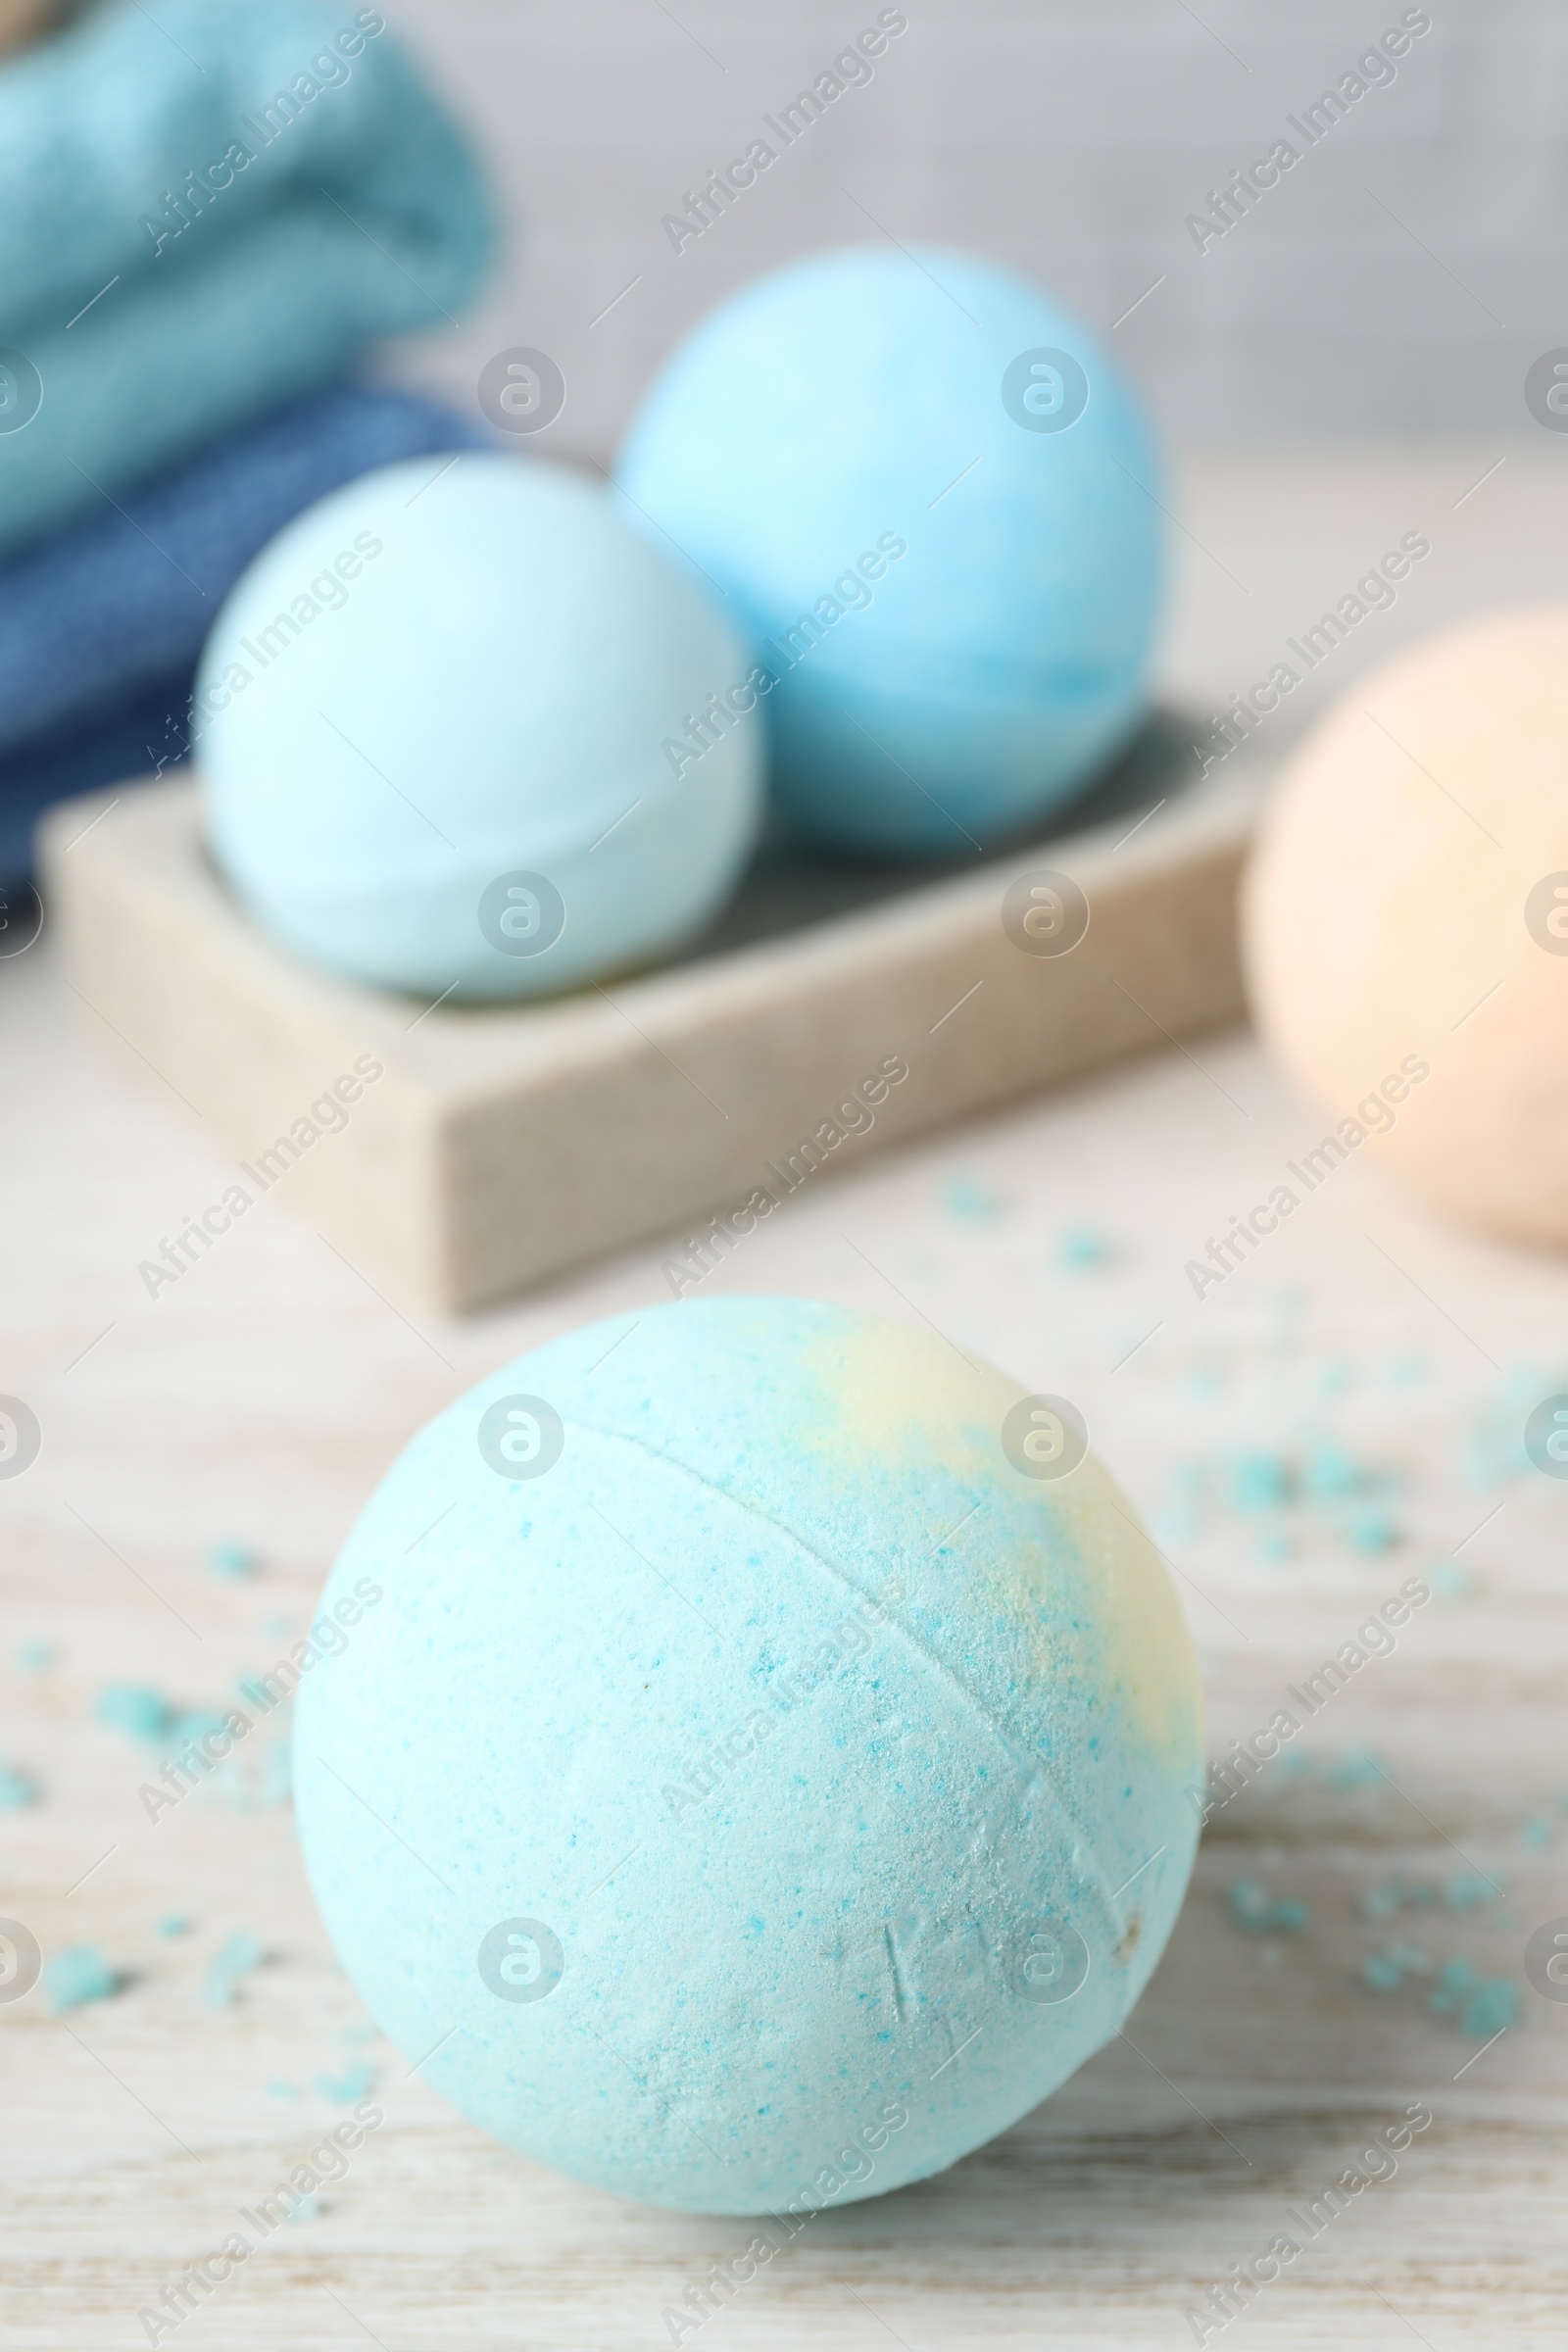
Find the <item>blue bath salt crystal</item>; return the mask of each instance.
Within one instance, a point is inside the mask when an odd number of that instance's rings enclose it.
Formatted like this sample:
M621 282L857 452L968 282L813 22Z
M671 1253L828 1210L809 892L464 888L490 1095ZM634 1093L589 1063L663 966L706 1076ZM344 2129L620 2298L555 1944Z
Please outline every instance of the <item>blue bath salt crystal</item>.
M956 1221L975 1226L996 1222L1003 1212L1004 1203L1000 1195L982 1180L964 1176L955 1176L948 1181L941 1194L941 1205L946 1215Z
M1403 1941L1394 1941L1368 1957L1362 1968L1362 1979L1373 1990L1384 1991L1396 1989L1409 1975L1424 1975L1430 1971L1432 1964L1428 1955L1419 1947Z
M227 1580L240 1580L253 1576L261 1566L260 1556L253 1548L238 1543L225 1541L215 1544L208 1552L208 1565L213 1574Z
M1067 1272L1083 1272L1110 1263L1115 1254L1114 1245L1102 1231L1091 1225L1075 1225L1064 1230L1057 1240L1055 1248L1055 1263L1060 1270Z
M1454 2013L1482 1983L1481 1973L1469 1960L1455 1957L1443 1964L1428 1999L1427 2007L1435 2014L1446 2015Z
M1392 1917L1399 1908L1403 1897L1398 1881L1389 1880L1364 1889L1359 1899L1359 1907L1363 1915L1370 1920L1382 1921Z
M1263 1453L1240 1455L1231 1465L1229 1496L1233 1508L1242 1514L1251 1514L1279 1507L1289 1499L1292 1486L1291 1464L1282 1456Z
M1550 1847L1555 1838L1555 1826L1549 1815L1542 1813L1530 1817L1521 1827L1518 1833L1519 1842L1531 1850L1544 1851Z
M97 1720L130 1737L152 1743L163 1741L177 1719L177 1710L157 1690L149 1687L115 1685L104 1688L96 1699L94 1711Z
M296 2225L319 2219L322 2211L319 2200L312 2194L302 2192L295 2195L284 2214L285 2225Z
M176 1938L191 1934L194 1923L188 1914L181 1913L165 1914L156 1924L156 1933L164 1938Z
M1238 1924L1252 1933L1295 1933L1306 1927L1311 1919L1308 1906L1294 1898L1271 1900L1261 1882L1254 1877L1248 1877L1235 1882L1229 1890L1228 1900L1232 1915Z
M1500 2031L1516 2024L1520 2013L1520 1997L1516 1985L1504 1977L1483 1978L1465 2000L1459 2020L1459 2031L1465 2037L1483 2041L1494 2037Z
M268 2084L269 2095L280 2099L297 2100L302 2094L297 2085L280 2079L275 2079Z
M37 1783L23 1769L10 1766L0 1759L0 1812L26 1808L38 1802L39 1792Z
M115 1995L121 1980L96 1946L86 1945L69 1948L55 1956L42 1970L42 1986L50 2010L58 2015Z
M1302 1490L1313 1499L1336 1498L1359 1493L1366 1482L1366 1473L1344 1446L1326 1442L1313 1447L1307 1454L1302 1467Z
M57 1652L54 1644L46 1641L35 1639L19 1643L15 1653L17 1671L24 1676L31 1677L46 1671L54 1662Z
M314 2077L314 2086L322 2096L335 2103L350 2105L368 2096L373 2087L376 2080L376 2070L362 2060L348 2068L341 2076L333 2077L323 2072Z
M1347 1542L1352 1549L1364 1554L1380 1553L1396 1546L1401 1539L1397 1526L1387 1512L1374 1508L1355 1512L1345 1521L1343 1531Z
M1484 1875L1474 1870L1453 1873L1445 1889L1445 1900L1449 1911L1465 1912L1481 1908L1501 1891Z
M1255 1556L1262 1565L1277 1565L1296 1557L1296 1544L1291 1537L1283 1533L1272 1533L1258 1539L1255 1548Z
M250 1931L238 1930L230 1935L221 1948L209 1961L203 1987L204 2006L226 2009L234 2003L241 1981L261 1965L265 1957L265 1950L259 1939Z
M1422 1573L1434 1596L1451 1602L1467 1597L1474 1589L1475 1579L1471 1571L1452 1561L1443 1561L1427 1567Z
M1405 1350L1391 1358L1386 1375L1390 1386L1402 1387L1418 1385L1431 1377L1431 1358L1422 1350Z
M1329 1784L1337 1791L1348 1792L1363 1787L1383 1784L1386 1777L1369 1749L1352 1747L1344 1754L1328 1773Z

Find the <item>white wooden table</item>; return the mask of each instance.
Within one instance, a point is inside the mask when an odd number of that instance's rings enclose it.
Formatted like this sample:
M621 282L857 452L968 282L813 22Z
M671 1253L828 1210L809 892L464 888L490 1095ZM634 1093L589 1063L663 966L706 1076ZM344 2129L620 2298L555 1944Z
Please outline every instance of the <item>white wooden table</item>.
M1492 1425L1512 1444L1535 1397L1568 1385L1568 1270L1437 1227L1353 1161L1201 1304L1182 1266L1322 1130L1241 1035L1207 1039L806 1191L711 1278L714 1286L806 1293L930 1319L1038 1388L1068 1392L1179 1570L1210 1701L1212 1751L1254 1730L1406 1575L1440 1572L1433 1599L1295 1742L1312 1769L1271 1772L1210 1826L1175 1939L1129 2030L1044 2108L943 2178L827 2214L702 2330L702 2348L1191 2345L1190 2311L1352 2162L1370 2131L1423 2101L1435 2123L1211 2344L1561 2346L1568 2299L1568 2011L1523 1986L1526 1935L1568 1908L1566 1488L1526 1468L1471 1485L1466 1463ZM79 1053L44 943L0 970L0 1389L29 1400L45 1433L34 1467L1 1486L0 1756L36 1777L41 1802L0 1815L0 1905L52 1950L94 1943L128 1980L115 1997L54 2018L37 1992L0 2009L7 2342L46 2352L145 2343L137 2316L348 2112L311 2086L367 2062L386 2120L314 2217L284 2227L165 2342L197 2352L650 2347L670 2341L660 2313L749 2229L619 2204L489 2145L364 2028L312 1908L285 1806L190 1799L152 1824L136 1799L150 1755L92 1716L105 1684L141 1683L208 1707L293 1639L356 1507L411 1431L483 1372L565 1325L662 1297L656 1247L467 1325L411 1322L275 1202L263 1201L178 1285L149 1299L135 1267L223 1184L226 1160L176 1100L159 1107ZM1325 1506L1245 1515L1224 1492L1238 1454L1296 1460L1334 1438L1384 1478L1393 1547L1358 1551ZM1431 1977L1382 1995L1357 1982L1365 1956L1394 1934L1521 1984L1520 2021L1485 2048L1425 2007ZM1356 1900L1396 1868L1442 1883L1472 1866L1505 1887L1506 1902L1368 1924ZM1249 1874L1312 1910L1299 1934L1248 1935L1229 1916L1226 1889ZM225 2009L202 2005L206 1965L235 1930L253 1931L270 1955ZM1087 1221L1111 1238L1113 1261L1074 1273L1057 1263L1062 1233ZM249 1581L216 1578L206 1556L221 1541L255 1546L263 1565Z

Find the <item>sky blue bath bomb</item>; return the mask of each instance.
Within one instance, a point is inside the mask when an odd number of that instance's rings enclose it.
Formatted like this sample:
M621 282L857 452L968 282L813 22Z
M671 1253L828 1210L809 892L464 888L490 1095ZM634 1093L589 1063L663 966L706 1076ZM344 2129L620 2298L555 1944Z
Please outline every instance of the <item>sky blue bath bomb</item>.
M836 1306L760 1297L645 1308L559 1338L494 1375L422 1430L391 1468L349 1538L319 1605L320 1652L298 1690L298 1805L306 1864L337 1952L374 2018L428 2080L473 2122L541 2162L621 2193L697 2211L802 2216L934 2174L1021 2117L1116 2032L1151 1975L1181 1903L1197 1840L1203 1749L1194 1653L1161 1561L1092 1452L1070 1469L1048 1406L937 1337Z
M287 948L348 976L431 998L505 999L548 994L649 959L700 927L727 895L753 844L760 811L761 746L755 730L733 729L678 776L662 744L715 687L746 673L751 656L708 590L625 522L620 495L549 464L471 454L389 466L336 492L296 519L257 559L223 605L205 653L194 700L209 846L238 899Z
M721 304L678 346L642 404L618 460L618 476L643 512L726 591L777 680L763 702L775 743L774 792L797 825L826 842L884 853L968 854L1039 820L1073 794L1139 724L1162 591L1161 484L1154 447L1135 394L1102 346L1060 302L1008 269L954 249L878 246L819 254L760 278Z

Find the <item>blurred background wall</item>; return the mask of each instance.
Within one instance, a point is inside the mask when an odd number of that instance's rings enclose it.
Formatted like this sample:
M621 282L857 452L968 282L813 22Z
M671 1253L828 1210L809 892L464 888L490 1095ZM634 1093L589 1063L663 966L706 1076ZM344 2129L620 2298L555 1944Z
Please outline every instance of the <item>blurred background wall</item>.
M557 450L608 454L649 371L693 318L751 274L809 248L865 237L948 239L984 247L1050 281L1115 341L1178 450L1440 433L1539 434L1524 406L1523 377L1536 355L1568 340L1568 11L1559 0L1440 0L1410 13L1396 0L1320 0L1308 11L1266 0L911 0L869 83L846 90L711 227L676 252L661 222L712 169L743 153L773 117L884 13L875 0L796 0L765 10L683 0L394 0L392 16L478 126L514 225L500 290L453 342L399 366L470 398L478 367L499 347L531 343L551 352L568 380ZM1312 147L1287 125L1408 16L1432 26ZM1239 222L1199 249L1186 218L1281 137L1305 152Z

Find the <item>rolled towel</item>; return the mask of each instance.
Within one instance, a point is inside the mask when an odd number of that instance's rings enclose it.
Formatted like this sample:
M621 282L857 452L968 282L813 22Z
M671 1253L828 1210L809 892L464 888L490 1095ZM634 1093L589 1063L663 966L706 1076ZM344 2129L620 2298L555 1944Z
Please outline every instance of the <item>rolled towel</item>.
M397 460L429 455L433 480L446 454L491 445L487 431L416 395L390 388L348 386L303 399L211 447L197 459L122 493L120 500L0 567L0 880L27 872L31 823L50 801L178 760L187 751L189 695L200 651L223 599L250 561L292 517L348 480Z
M489 201L465 140L387 32L380 10L314 0L159 0L155 19L132 0L114 0L0 68L0 552L24 543L214 435L343 371L371 338L447 323L480 284L493 244Z

